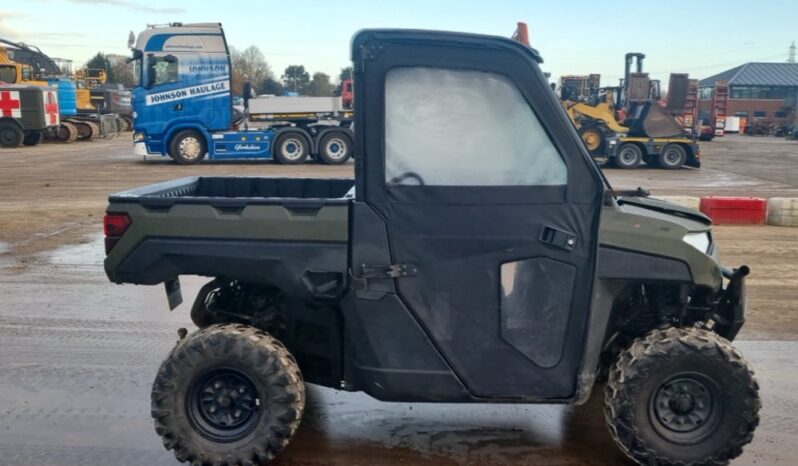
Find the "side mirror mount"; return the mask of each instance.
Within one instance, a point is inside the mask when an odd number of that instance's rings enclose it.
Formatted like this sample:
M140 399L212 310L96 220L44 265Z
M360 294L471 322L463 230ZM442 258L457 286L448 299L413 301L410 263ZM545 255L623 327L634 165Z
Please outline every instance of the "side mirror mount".
M148 89L152 87L156 80L156 76L155 61L153 60L154 56L152 54L148 54L148 61L146 69L146 88Z

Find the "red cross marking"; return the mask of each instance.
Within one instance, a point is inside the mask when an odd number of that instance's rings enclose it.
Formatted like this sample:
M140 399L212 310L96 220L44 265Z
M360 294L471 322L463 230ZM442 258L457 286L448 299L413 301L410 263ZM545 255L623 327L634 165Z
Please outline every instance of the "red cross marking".
M21 104L19 98L19 92L15 91L0 91L0 114L5 117L6 116L21 118Z
M45 112L48 118L50 125L57 125L59 122L59 108L56 96L56 93L52 91L47 91L47 101L44 107Z

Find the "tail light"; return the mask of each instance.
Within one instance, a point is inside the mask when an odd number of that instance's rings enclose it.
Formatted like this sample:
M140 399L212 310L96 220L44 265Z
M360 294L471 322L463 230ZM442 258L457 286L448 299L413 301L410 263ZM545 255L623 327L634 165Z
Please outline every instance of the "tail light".
M127 214L116 214L110 213L105 215L104 220L105 248L106 255L108 255L130 226L132 222L130 218Z

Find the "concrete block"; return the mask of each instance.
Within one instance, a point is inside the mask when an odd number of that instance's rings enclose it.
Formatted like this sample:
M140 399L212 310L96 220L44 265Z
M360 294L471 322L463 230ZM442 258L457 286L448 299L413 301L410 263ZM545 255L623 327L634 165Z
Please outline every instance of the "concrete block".
M784 226L789 226L798 227L798 197L791 198L781 197L776 197L768 199L768 212L767 223L771 225Z
M700 198L691 196L667 195L658 195L650 197L680 205L686 207L698 210L700 206Z

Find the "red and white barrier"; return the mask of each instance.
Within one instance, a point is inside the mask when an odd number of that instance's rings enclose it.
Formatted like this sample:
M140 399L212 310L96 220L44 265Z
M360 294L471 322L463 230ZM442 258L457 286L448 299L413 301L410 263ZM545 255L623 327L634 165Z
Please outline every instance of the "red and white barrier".
M767 220L768 203L766 199L751 197L731 197L710 196L701 198L700 203L700 210L712 219L713 223L722 225L765 224Z

